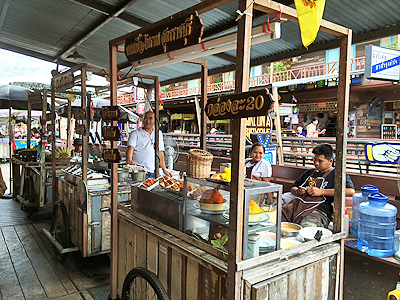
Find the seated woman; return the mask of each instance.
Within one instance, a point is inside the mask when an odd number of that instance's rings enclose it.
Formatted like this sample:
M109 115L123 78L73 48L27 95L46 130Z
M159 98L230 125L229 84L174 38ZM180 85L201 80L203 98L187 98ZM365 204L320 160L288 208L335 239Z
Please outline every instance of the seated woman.
M265 150L264 146L260 143L254 143L250 150L250 158L245 159L246 175L247 178L261 181L270 182L272 175L272 168L270 163L263 159L265 154ZM265 205L265 195L261 193L260 198L259 206L261 207ZM267 195L270 202L272 203L272 193L268 193Z

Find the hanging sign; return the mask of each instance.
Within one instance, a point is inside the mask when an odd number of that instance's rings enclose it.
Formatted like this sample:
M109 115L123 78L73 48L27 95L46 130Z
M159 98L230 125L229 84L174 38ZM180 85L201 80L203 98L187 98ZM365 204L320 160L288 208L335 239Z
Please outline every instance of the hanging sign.
M74 112L74 116L76 120L86 120L87 116L87 114L86 109L78 109Z
M195 118L195 114L183 114L182 116L183 120L194 120Z
M129 62L134 62L153 56L166 53L188 47L200 43L204 25L196 10L195 12L175 18L168 22L168 23L157 26L147 31L143 28L131 33L125 42L125 54Z
M72 70L67 70L67 71L57 75L54 77L53 78L53 86L56 92L57 91L66 90L72 88L74 85L74 78Z
M101 109L101 116L104 122L105 121L117 121L119 120L121 116L121 112L119 107L117 106L103 106Z
M55 120L55 113L46 113L46 119L47 121L54 120Z
M102 153L104 161L106 162L113 163L119 163L121 160L121 155L119 149L103 149Z
M75 132L79 135L86 135L86 127L85 125L76 123L75 126Z
M183 114L172 114L170 118L172 119L170 120L181 120L183 116L181 115Z
M43 99L41 91L34 91L36 92L28 93L28 102L31 104L42 103L42 97Z
M48 137L47 135L47 143L52 144L54 140L53 135L49 135Z
M121 132L119 126L106 126L102 127L102 135L103 139L111 141L116 141L120 140L121 136Z
M267 115L274 101L271 95L266 88L262 90L259 90L217 97L208 99L207 104L205 109L207 117L211 120L245 118L255 116Z
M144 114L145 106L145 102L139 102L138 104L137 102L136 111L138 115L142 115Z

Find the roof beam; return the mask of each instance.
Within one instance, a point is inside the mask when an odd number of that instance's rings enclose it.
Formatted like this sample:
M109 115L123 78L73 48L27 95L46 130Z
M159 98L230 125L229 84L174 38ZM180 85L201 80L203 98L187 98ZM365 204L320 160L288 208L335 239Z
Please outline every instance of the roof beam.
M8 8L11 0L6 0L4 3L3 7L1 11L0 18L0 30L4 22L6 14L7 14Z
M82 5L86 7L109 16L112 14L115 8L113 6L106 4L103 2L99 2L95 0L69 0L71 1ZM118 18L123 20L131 24L135 25L139 27L144 27L150 25L151 23L125 12L122 12L121 14L117 16Z
M320 27L320 30L337 36L348 35L349 29L331 22L322 19ZM262 11L266 13L276 14L280 12L279 3L274 1L266 0L255 0L254 9ZM296 9L283 5L281 17L297 23L298 23L298 18Z
M104 18L97 23L88 30L85 32L77 39L68 45L68 46L58 53L55 59L56 60L60 58L75 48L86 40L100 29L122 13L129 7L139 0L126 0L122 5L118 7L108 16Z
M214 56L221 59L231 63L236 64L236 57L230 55L223 52L221 53L216 54L212 55Z

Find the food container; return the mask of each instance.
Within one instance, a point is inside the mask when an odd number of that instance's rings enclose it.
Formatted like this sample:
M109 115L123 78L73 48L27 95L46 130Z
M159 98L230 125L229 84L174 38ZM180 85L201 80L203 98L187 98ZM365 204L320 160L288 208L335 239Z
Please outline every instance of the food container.
M222 203L208 203L196 202L195 205L196 208L199 208L203 211L208 212L213 212L220 213L225 212L228 208L226 202Z
M296 237L299 233L299 232L302 228L303 227L298 224L287 222L282 222L281 225L281 236L284 237Z
M322 233L321 239L328 237L332 235L332 231L322 227L305 227L300 230L298 234L297 239L302 242L306 241L311 241L315 240L315 234L316 234L319 229L320 231L321 229Z
M133 182L138 182L143 181L145 180L146 172L147 171L141 170L136 170L130 173L131 174L131 178Z
M248 241L247 258L259 257L259 250L260 236L257 234L252 234L248 235Z
M118 182L125 182L127 181L129 176L129 172L126 170L122 169L118 169Z

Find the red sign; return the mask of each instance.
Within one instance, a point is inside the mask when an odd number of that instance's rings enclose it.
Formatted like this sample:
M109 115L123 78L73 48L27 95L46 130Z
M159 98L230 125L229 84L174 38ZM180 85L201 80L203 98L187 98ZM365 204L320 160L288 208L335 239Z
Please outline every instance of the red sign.
M140 102L138 103L137 104L136 109L136 113L139 115L143 115L144 113L145 106L145 102Z
M318 108L326 108L327 106L326 102L319 102L318 104Z

